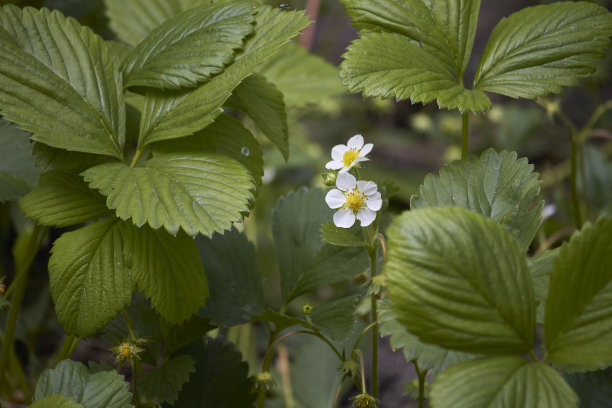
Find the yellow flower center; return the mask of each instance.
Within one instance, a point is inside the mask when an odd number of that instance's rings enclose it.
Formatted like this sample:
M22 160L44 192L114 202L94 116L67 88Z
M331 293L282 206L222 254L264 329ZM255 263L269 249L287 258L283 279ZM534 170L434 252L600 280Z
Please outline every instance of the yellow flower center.
M352 191L348 193L347 193L345 197L346 197L346 207L354 211L357 211L363 207L365 199L364 195L358 191Z
M122 343L119 347L119 354L121 358L125 359L132 358L133 356L133 351L131 346L127 343Z
M359 153L356 148L352 148L343 154L343 162L346 167L350 166L353 162L359 155Z

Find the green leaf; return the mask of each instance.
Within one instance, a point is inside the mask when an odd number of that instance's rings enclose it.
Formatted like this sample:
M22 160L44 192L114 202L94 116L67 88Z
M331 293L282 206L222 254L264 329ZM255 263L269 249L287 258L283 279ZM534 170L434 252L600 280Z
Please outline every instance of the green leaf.
M36 386L34 399L39 400L48 395L62 394L68 397L72 397L76 403L80 403L86 408L134 408L131 404L132 396L129 390L129 385L122 376L114 371L105 371L91 374L82 363L70 360L63 360L53 369L48 369L41 374Z
M248 211L248 202L252 197L253 181L245 168L235 161L218 154L169 154L152 158L139 167L132 168L122 163L108 163L91 168L82 173L91 188L99 189L101 193L107 197L107 207L116 210L117 216L124 220L132 219L133 223L140 227L146 223L154 229L163 227L175 236L181 227L188 235L194 236L199 233L209 236L229 228L233 222L242 220L241 213Z
M285 104L283 98L283 94L261 74L255 73L244 79L240 85L234 89L234 96L236 97L229 100L229 106L235 107L245 112L253 121L263 134L275 144L287 160L289 152L287 116L285 110Z
M359 296L353 295L347 297L315 306L312 311L311 317L313 325L319 329L325 336L339 342L345 340L352 332L355 322L354 312Z
M43 174L37 187L33 190L20 201L20 207L27 216L39 224L44 225L63 227L98 219L112 215L111 211L106 207L104 197L96 191L89 188L80 176L60 171L54 171Z
M474 80L474 88L478 90L494 92L513 97L522 97L532 99L552 93L560 93L563 86L578 85L577 78L586 76L595 71L595 62L603 57L609 42L608 38L612 35L612 15L603 7L587 2L560 2L547 5L541 5L524 9L500 21L491 34L483 52Z
M362 92L364 97L395 98L399 101L409 99L414 103L420 102L426 104L436 99L440 108L458 109L462 112L469 110L476 112L487 111L492 106L488 97L481 90L469 90L460 85L448 68L413 41L405 37L391 33L372 33L364 35L349 46L342 62L340 76L350 92Z
M0 311L2 311L9 308L11 304L4 296L5 295L0 295Z
M241 353L230 343L220 338L215 339L206 338L204 342L196 342L182 351L190 355L196 362L195 371L188 382L184 384L174 408L207 408L211 407L220 408L250 407L254 404L256 395L252 392L254 383L252 378L248 377L248 365L242 361Z
M536 322L542 324L544 323L546 304L546 300L548 296L550 277L553 270L553 262L560 250L557 248L552 250L548 250L541 253L528 259L528 263L535 296L538 303L536 311Z
M321 239L326 242L333 245L349 247L353 246L358 247L367 247L368 244L364 235L363 229L356 225L348 229L336 227L331 221L326 223L321 226Z
M250 132L237 120L228 115L222 114L216 118L212 124L191 136L173 140L164 141L154 144L154 152L163 154L174 153L190 154L213 153L221 153L237 161L248 169L258 188L261 184L261 179L263 175L263 160L260 145Z
M525 258L512 236L495 222L466 209L454 207L437 207L420 209L404 213L394 220L388 231L388 260L385 269L390 295L398 320L423 341L454 350L488 354L525 353L532 349L535 332L535 300Z
M26 132L22 131L4 119L0 118L0 145L2 148L0 151L0 202L18 200L28 193L38 183L39 172L35 167L34 160L32 156L32 147L29 141L30 135Z
M386 32L397 33L412 41L437 60L436 65L442 65L444 69L454 73L457 78L461 78L469 60L475 34L480 4L480 0L439 0L435 1L413 0L382 0L374 2L367 0L341 0L352 19L352 24L357 28L366 32Z
M195 314L187 321L179 325L162 324L162 329L164 336L164 351L166 355L173 355L176 351L197 340L205 336L208 331L215 329L215 327L210 324L208 319L204 319Z
M193 91L176 94L161 93L153 91L147 94L141 121L139 140L140 147L156 141L178 138L190 135L206 127L222 112L222 107L235 87L278 49L308 25L309 21L303 12L287 11L260 6L255 9L256 15L255 34L246 40L243 52L224 71Z
M106 162L106 157L89 153L75 152L56 148L37 142L33 143L32 153L35 157L36 165L39 169L41 173L57 170L65 171L77 174L92 166Z
M325 192L320 189L312 189L308 190L303 188L280 199L274 209L272 228L280 269L282 302L286 304L296 297L300 295L324 286L344 280L358 274L363 271L368 263L365 251L358 247L338 247L322 242L319 236L321 225L332 218L333 211L324 202Z
M550 285L546 308L544 334L549 362L582 366L589 369L600 369L612 364L612 331L608 330L612 322L612 218L602 218L592 225L587 225L579 232L574 234L569 243L563 246L554 262L554 269L550 279Z
M101 38L72 18L67 18L57 11L29 8L22 9L9 5L0 9L0 51L3 57L0 67L0 108L5 118L16 123L23 129L32 133L32 139L58 148L121 157L125 136L125 112L122 89L122 81L114 58Z
M252 316L264 310L263 292L256 253L254 245L241 233L233 228L222 235L216 234L209 238L197 237L196 244L209 281L211 296L203 310L199 312L200 316L209 318L214 325L230 327L250 321Z
M406 361L415 361L421 371L427 371L432 370L433 375L441 372L453 365L469 360L481 357L476 354L466 353L450 350L434 345L421 342L417 337L408 332L404 326L399 323L395 314L392 309L391 300L387 299L379 303L378 321L381 336L390 336L389 342L393 350L402 349Z
M85 408L85 406L77 403L70 397L64 396L60 394L56 395L50 395L43 398L31 404L29 408Z
M510 407L533 408L576 408L578 400L574 392L557 372L543 363L531 363L522 357L514 356L504 356L465 362L454 366L439 375L433 384L430 395L432 407L474 408L495 408Z
M537 202L536 197L541 189L537 173L533 172L533 165L528 164L527 158L518 159L515 152L504 152L498 153L490 149L482 154L480 158L471 158L467 160L457 161L443 167L440 171L440 175L428 175L420 189L421 198L415 197L411 200L411 208L452 205L466 208L490 218L506 227L516 238L522 251L526 252L540 226L543 201Z
M124 309L131 301L132 284L130 273L132 262L132 253L126 246L132 239L130 228L126 228L126 224L114 218L109 218L74 231L65 233L55 241L49 263L50 290L54 301L59 321L67 332L82 338L90 336L100 329L119 311Z
M274 324L275 331L279 332L285 329L295 325L299 325L309 328L308 324L303 320L296 317L284 315L268 308L264 311L258 315L253 316L253 321L257 321L266 322Z
M165 402L170 403L174 402L184 383L188 381L189 377L194 371L195 362L189 355L180 355L169 360L163 363L161 367L144 373L140 383L146 397L159 403Z
M232 3L230 4L206 4L184 12L168 20L157 27L141 42L129 52L123 64L126 87L142 86L161 89L180 90L186 88L193 88L224 70L225 66L233 62L235 50L242 48L244 38L253 32L254 21L252 3Z
M261 65L258 70L262 74L282 92L283 98L287 107L301 107L311 104L318 104L323 100L330 97L344 94L344 90L338 77L338 68L320 57L309 52L295 42L291 42L283 47L275 54Z
M579 396L581 408L608 408L612 399L612 367L605 370L592 372L569 374L565 375L565 379Z

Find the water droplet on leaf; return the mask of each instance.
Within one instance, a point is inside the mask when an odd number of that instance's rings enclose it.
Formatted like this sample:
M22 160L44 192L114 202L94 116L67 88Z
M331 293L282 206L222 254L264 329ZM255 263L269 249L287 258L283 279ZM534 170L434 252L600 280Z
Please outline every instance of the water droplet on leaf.
M249 148L248 148L245 146L243 146L241 150L241 154L246 157L248 157L250 156L250 152Z

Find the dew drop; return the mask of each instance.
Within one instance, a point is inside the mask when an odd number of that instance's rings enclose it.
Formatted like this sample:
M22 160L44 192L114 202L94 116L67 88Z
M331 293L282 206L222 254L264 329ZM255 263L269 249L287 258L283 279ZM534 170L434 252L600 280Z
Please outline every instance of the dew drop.
M250 155L250 150L245 146L244 145L241 149L241 154L246 157L249 157Z

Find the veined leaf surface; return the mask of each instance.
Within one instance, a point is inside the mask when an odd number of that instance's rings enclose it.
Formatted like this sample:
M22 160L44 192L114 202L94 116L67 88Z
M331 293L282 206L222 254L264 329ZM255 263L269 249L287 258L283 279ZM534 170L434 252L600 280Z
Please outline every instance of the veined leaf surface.
M48 395L43 398L33 402L30 406L30 408L85 408L85 406L74 401L73 398L69 397L59 394L55 395Z
M0 202L7 201L17 200L21 198L34 188L38 181L39 177L39 171L35 166L35 162L32 156L32 146L29 141L30 135L14 126L9 122L0 117L0 145L2 148L0 151Z

